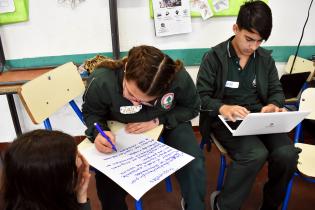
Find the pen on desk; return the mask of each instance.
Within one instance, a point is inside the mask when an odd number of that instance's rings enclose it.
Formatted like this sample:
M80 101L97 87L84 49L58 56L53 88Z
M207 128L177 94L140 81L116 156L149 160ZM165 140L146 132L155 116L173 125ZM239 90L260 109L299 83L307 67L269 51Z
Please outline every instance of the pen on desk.
M115 146L110 139L101 128L98 123L94 123L94 125L98 131L111 145L113 150L115 150L117 153L117 150Z

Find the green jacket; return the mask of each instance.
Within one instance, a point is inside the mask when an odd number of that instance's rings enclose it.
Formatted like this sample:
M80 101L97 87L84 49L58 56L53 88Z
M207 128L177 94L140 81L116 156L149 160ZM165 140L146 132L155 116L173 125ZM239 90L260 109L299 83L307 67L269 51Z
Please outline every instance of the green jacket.
M200 107L200 99L194 84L189 74L183 69L176 74L170 88L163 96L159 97L153 107L142 105L141 111L131 114L123 114L121 110L126 107L133 106L130 101L123 97L123 89L122 85L123 77L123 69L113 70L101 68L94 71L89 78L87 88L83 96L83 103L82 108L84 119L86 123L87 129L85 133L90 140L93 142L97 134L97 130L95 129L93 124L97 121L104 130L109 130L107 123L108 120L113 120L125 123L150 121L158 117L160 124L164 124L165 127L171 129L177 126L178 123L189 121L198 115Z
M203 57L197 78L197 87L201 100L201 109L199 127L200 127L201 135L206 138L209 137L210 131L210 124L214 117L215 117L219 114L218 110L223 105L222 100L224 93L225 84L227 80L228 64L228 50L227 46L230 39L214 47L206 53ZM283 107L284 103L284 96L276 67L275 62L271 56L271 52L260 47L256 50L255 59L255 63L256 85L259 99L263 106L271 103L276 105L279 107Z

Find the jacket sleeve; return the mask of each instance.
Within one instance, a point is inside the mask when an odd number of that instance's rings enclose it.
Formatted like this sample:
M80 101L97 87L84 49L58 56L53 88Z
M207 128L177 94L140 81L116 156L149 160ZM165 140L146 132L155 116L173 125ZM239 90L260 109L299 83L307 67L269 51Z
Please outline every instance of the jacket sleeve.
M282 87L280 81L279 82L278 72L275 65L275 61L270 57L270 58L267 65L269 68L268 81L268 89L267 104L273 104L279 107L283 107L284 105L284 101L285 99Z
M179 123L189 121L198 115L200 107L200 99L196 90L195 84L188 73L184 70L184 72L180 72L181 75L179 76L178 85L175 89L175 105L173 109L169 111L158 117L160 122L160 124L164 124L166 128L172 128L176 127Z
M93 142L98 133L94 126L94 123L97 122L103 130L111 130L108 128L107 121L107 115L109 112L109 101L110 101L107 93L106 88L101 88L99 84L96 82L97 78L93 77L91 77L86 90L83 96L83 101L82 110L85 123L86 123L87 129L85 132L86 136Z
M201 101L201 110L203 111L207 111L214 115L217 115L218 113L219 108L223 105L223 103L221 99L214 96L216 91L216 86L221 83L220 79L217 74L218 68L217 60L215 58L214 52L210 51L204 55L200 66L197 78L197 90L199 94Z
M91 210L90 202L88 198L88 201L85 203L79 203L79 210Z

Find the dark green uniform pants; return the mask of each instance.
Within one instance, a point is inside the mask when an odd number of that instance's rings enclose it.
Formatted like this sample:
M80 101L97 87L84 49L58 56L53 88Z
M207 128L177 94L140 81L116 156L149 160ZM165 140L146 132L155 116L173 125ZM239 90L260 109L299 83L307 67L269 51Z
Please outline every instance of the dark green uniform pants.
M286 134L275 134L257 135L233 137L229 131L222 122L218 120L212 124L212 129L217 139L228 152L230 156L233 160L231 164L229 165L222 190L218 198L218 203L221 210L236 210L240 209L242 204L247 197L255 180L257 174L263 166L266 161L268 161L268 181L264 187L262 209L267 210L276 210L283 200L285 193L287 184L292 176L296 169L299 150L295 148Z
M178 179L183 197L187 205L187 210L204 210L205 208L204 198L206 191L204 156L198 145L190 123L188 122L179 124L175 129L165 129L162 135L166 144L170 146L186 153L196 158L191 162L175 173L176 178ZM128 209L125 203L126 192L107 177L99 172L96 172L96 184L99 198L101 202L103 210L126 210Z

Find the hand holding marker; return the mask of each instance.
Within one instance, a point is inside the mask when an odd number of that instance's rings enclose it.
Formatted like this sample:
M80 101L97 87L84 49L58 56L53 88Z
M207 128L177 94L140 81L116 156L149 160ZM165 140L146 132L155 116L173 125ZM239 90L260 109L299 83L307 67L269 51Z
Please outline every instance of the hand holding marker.
M111 145L113 150L115 150L117 153L117 150L115 146L110 139L104 132L101 128L98 123L94 123L94 125L98 131Z

